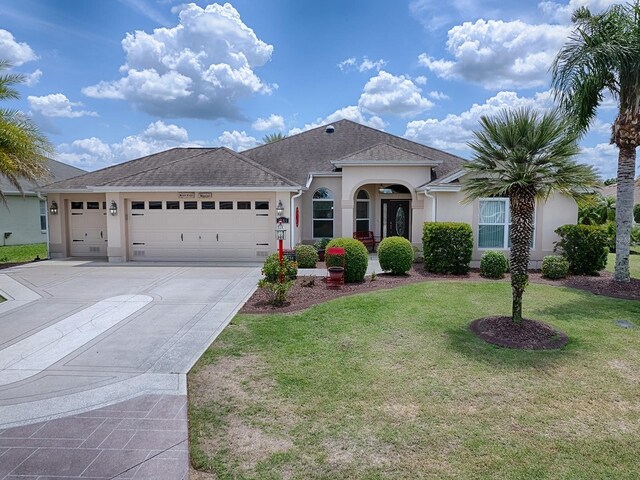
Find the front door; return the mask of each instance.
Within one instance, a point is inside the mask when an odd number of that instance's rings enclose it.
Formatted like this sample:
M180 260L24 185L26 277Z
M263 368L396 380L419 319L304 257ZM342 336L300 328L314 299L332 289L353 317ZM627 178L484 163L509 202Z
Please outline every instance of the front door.
M410 221L409 215L410 211L410 201L406 200L382 200L382 238L393 236L400 236L409 239Z

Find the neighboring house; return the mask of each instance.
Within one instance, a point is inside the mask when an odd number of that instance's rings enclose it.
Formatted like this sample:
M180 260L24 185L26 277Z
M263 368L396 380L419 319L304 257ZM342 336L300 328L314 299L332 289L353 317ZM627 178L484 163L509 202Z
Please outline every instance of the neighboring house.
M600 193L605 197L617 197L617 184L613 184L606 186L602 187ZM635 183L634 194L634 204L640 204L640 178L638 178Z
M35 192L43 184L66 179L87 172L77 168L48 158L47 167L50 173L47 179L40 180L39 184L28 181L21 181L22 193L4 176L0 175L0 190L4 194L6 203L0 202L0 239L3 245L12 245L41 243L47 241L47 208L45 196Z
M259 261L276 249L276 206L283 206L288 247L326 237L351 237L355 231L373 231L377 239L395 235L403 236L420 246L424 221L455 221L471 223L475 236L474 263L487 250L508 250L509 208L507 199L484 199L463 205L461 188L465 175L462 158L348 120L341 120L332 125L320 127L239 153L223 148L177 148L48 185L43 189L58 208L58 215L50 215L50 246L52 256L64 257L103 256L113 262L146 260ZM577 221L577 205L571 198L557 195L537 205L532 260L535 267L552 250L557 226Z

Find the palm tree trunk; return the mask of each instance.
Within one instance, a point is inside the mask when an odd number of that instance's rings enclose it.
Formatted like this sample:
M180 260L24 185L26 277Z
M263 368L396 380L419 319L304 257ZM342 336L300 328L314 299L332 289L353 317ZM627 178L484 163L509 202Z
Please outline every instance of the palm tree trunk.
M510 263L512 294L512 320L516 323L522 323L522 301L524 292L528 283L528 267L530 256L530 244L532 240L534 227L533 218L535 207L535 194L525 189L510 193L511 223L511 258Z
M630 240L633 218L634 182L636 158L636 149L634 145L625 145L619 147L619 153L617 179L616 220L616 255L614 279L619 282L630 282L629 264Z

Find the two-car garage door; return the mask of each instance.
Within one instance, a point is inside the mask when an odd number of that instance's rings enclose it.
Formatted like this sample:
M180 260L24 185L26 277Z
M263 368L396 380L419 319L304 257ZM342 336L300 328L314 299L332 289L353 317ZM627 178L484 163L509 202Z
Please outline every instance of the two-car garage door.
M192 260L196 261L230 261L234 260L261 261L273 249L274 235L274 221L269 200L207 199L171 200L138 200L132 199L129 203L129 218L128 222L130 253L130 260L167 261Z

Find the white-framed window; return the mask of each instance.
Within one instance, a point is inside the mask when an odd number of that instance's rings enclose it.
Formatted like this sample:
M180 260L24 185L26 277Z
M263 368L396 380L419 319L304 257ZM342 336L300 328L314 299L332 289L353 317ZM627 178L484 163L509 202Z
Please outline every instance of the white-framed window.
M365 231L370 231L370 199L369 195L367 191L363 189L358 191L356 198L356 231L359 232Z
M47 229L47 206L46 201L42 200L39 201L40 221L40 225L41 231L42 233L46 233Z
M509 198L488 198L479 200L478 242L478 249L507 249L511 247L510 235L511 225L511 216L509 202ZM534 233L530 247L533 248L535 240L535 210L534 212Z
M334 196L331 190L323 187L315 191L313 195L312 219L313 239L326 238L333 238L334 226Z

